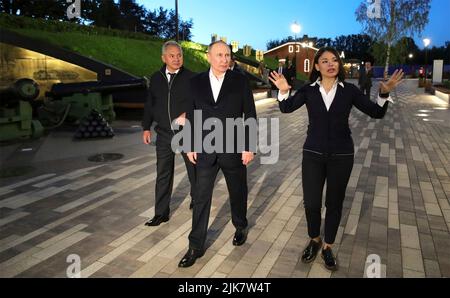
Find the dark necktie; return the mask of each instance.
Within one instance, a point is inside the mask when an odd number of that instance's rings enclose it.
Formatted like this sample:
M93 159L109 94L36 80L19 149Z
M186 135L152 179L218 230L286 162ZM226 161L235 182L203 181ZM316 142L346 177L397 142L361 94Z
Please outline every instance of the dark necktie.
M176 74L177 73L168 73L169 77L169 85L171 85L171 82L172 84L174 78Z

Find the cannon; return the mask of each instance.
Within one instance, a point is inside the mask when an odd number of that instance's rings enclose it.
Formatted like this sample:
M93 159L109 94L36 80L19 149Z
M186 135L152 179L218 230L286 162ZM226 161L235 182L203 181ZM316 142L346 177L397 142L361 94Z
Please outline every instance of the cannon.
M30 79L24 78L18 80L9 86L0 88L0 141L8 141L16 139L21 139L33 137L36 138L41 136L44 130L41 124L38 120L33 120L33 112L32 103L39 95L40 90L38 84Z
M30 102L38 97L40 92L38 84L34 81L30 79L24 78L18 80L9 86L5 87L0 87L0 91L1 105L3 107L12 107L17 105L21 100Z
M112 96L115 92L148 89L148 82L146 78L127 81L104 82L98 81L75 83L62 83L54 84L49 92L45 93L44 101L34 101L40 94L39 85L31 79L23 78L8 86L0 88L0 141L4 141L41 136L45 130L53 129L65 123L80 125L77 134L81 131L85 137L90 131L90 137L105 136L112 137L112 128L107 124L115 119L115 115ZM33 114L37 115L39 120L33 120Z
M135 79L137 80L122 81L106 82L98 81L94 81L74 83L62 83L54 84L49 92L46 93L46 95L54 98L57 97L71 96L71 95L79 93L83 94L96 93L110 94L117 91L146 88L148 83L146 79Z
M91 114L93 110L98 112L109 122L115 120L115 113L113 107L112 93L120 91L129 91L139 89L144 89L148 88L148 81L145 79L134 79L136 80L110 82L96 81L73 83L58 83L53 85L49 92L46 92L46 99L43 106L39 110L39 118L48 126L52 125L56 126L65 121L69 123L80 124L81 120Z

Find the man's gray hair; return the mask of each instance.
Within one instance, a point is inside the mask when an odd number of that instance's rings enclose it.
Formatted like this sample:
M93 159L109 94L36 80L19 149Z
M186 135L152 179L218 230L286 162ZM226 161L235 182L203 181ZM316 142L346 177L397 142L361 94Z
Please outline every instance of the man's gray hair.
M225 42L222 40L217 40L209 44L208 48L208 52L210 52L213 46L217 44L221 44L226 45L229 49L229 45ZM231 53L231 48L230 51Z
M178 48L180 51L182 55L183 53L183 51L181 45L175 41L171 40L166 42L165 42L162 47L162 55L164 55L166 51L169 46L174 46Z

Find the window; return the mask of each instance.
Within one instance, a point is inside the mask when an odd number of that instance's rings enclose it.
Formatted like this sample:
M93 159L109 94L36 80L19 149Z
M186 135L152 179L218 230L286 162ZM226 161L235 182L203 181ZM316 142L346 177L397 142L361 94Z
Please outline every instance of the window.
M289 45L288 49L289 53L293 53L294 51L294 45ZM297 45L296 43L295 48L295 53L299 53L300 51L300 45Z
M305 73L309 73L310 71L310 61L309 59L305 59L304 62L304 71Z

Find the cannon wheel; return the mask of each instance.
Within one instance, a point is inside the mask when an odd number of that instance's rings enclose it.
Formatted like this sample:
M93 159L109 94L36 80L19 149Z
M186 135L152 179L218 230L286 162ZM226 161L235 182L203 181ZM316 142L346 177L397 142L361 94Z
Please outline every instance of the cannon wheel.
M36 120L32 120L31 126L32 130L32 138L38 138L42 136L44 132L44 128L41 124L40 121Z

